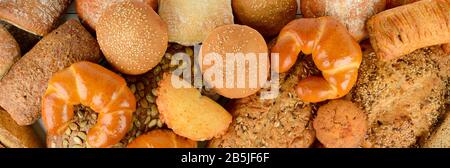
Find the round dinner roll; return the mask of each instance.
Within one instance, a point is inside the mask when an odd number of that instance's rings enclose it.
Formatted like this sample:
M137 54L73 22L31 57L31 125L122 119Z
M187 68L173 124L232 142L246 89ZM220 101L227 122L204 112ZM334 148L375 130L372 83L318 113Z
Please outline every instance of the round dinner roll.
M212 31L205 40L200 50L201 64L201 70L205 81L209 84L218 84L211 87L214 91L223 96L229 98L243 98L254 94L261 89L261 79L265 81L268 77L270 66L268 55L268 47L262 35L255 30L247 26L233 24L219 27ZM244 65L244 62L238 63L236 62L232 63L233 67L227 67L227 53L233 54L238 53L246 54L245 57L247 59L243 68L245 77L244 76L245 81L238 80L238 74L241 75L244 73L239 73L238 69ZM221 66L214 61L210 62L208 61L213 60L215 54L218 54L223 61L223 72L218 71L214 71L215 67L219 67ZM216 75L223 76L222 86L216 82L218 81L215 77L215 75L209 75L216 72ZM250 77L251 69L256 64L256 76ZM256 55L255 59L250 61L247 58L249 53L255 53ZM259 71L264 68L268 71L266 74L259 73ZM261 54L265 54L262 58L267 57L265 62L262 62L260 58ZM231 58L238 60L236 55L231 55ZM256 82L256 86L252 86L250 82ZM235 70L231 75L231 68ZM230 82L230 86L226 84ZM242 85L243 82L245 86Z
M231 0L162 0L159 4L159 14L164 21L168 24L169 32L169 41L172 42L178 43L185 46L192 46L196 44L202 43L211 31L220 26L234 23L233 14L231 4Z
M0 80L6 74L14 63L19 59L20 59L20 48L18 44L12 35L2 26L0 26Z
M232 5L235 16L241 25L242 24L247 25L257 30L266 37L271 37L277 35L284 26L291 21L296 18L296 14L298 7L296 0L233 0Z
M346 26L348 30L355 40L359 41L363 40L368 37L368 33L366 29L366 22L369 18L378 13L384 10L386 5L386 0L301 0L301 11L303 16L307 18L327 16L331 16L337 19Z
M104 12L97 25L97 38L103 53L110 64L122 73L133 75L137 75L145 73L157 65L161 60L168 46L168 30L167 26L153 10L149 6L139 2L128 2L128 1L113 5Z
M125 1L131 1L129 0L76 0L75 3L76 11L83 23L87 24L91 29L95 30L96 28L97 23L102 13L110 6L116 3L122 2ZM150 6L156 11L158 6L158 0L135 0L133 1L143 2Z

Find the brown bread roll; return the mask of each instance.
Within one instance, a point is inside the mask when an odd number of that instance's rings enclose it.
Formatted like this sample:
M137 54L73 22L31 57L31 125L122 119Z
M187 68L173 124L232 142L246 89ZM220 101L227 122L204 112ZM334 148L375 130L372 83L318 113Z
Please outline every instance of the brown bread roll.
M43 147L41 142L35 133L32 127L30 126L19 126L11 117L7 112L0 108L0 145L4 144L4 147L13 148L36 148Z
M301 0L301 10L304 17L313 17L330 16L334 17L340 21L341 23L345 25L355 40L360 41L367 37L368 34L365 25L367 20L372 16L379 12L383 11L385 6L386 0Z
M69 5L71 2L71 0L44 0L46 1L38 0L2 0L0 3L0 19L6 21L31 33L42 36L50 32L54 27L57 21Z
M45 91L48 81L52 74L76 62L85 60L95 62L100 59L100 52L99 47L96 41L83 27L78 21L70 20L45 37L30 51L25 55L13 66L8 74L4 77L0 83L0 106L6 110L19 125L29 125L34 123L40 116L41 97Z
M11 67L20 57L20 49L18 44L15 39L11 35L4 27L0 25L0 80L2 79L4 75L8 72Z
M76 10L78 15L84 23L92 29L95 30L98 21L104 11L113 4L125 1L131 1L129 0L76 0L75 3L76 6ZM150 6L157 12L158 0L136 0L139 2L144 2Z
M296 0L232 0L232 5L234 14L239 23L249 26L255 29L259 32L266 37L271 37L277 35L284 26L295 18L297 13L298 5Z

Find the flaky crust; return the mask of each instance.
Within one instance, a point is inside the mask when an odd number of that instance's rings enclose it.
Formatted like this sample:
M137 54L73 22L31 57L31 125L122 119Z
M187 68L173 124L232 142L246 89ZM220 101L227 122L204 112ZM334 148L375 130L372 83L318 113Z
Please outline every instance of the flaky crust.
M410 53L417 49L450 42L450 0L423 0L421 1L384 11L369 19L367 26L371 43L378 57L382 60L387 60L396 59L402 56Z
M2 78L8 71L11 67L20 57L20 49L18 44L15 39L11 35L4 27L0 25L0 81Z
M0 108L0 145L2 144L7 147L12 148L36 148L43 147L42 143L35 133L31 127L32 126L21 126L17 125L7 112Z
M21 28L31 33L42 36L47 34L54 28L55 24L58 19L69 5L72 0L48 0L44 1L30 0L2 0L0 3L0 19L4 20Z
M44 94L48 81L52 74L76 62L84 60L95 62L100 59L100 51L96 41L82 26L78 21L70 20L64 24L41 40L38 44L13 66L8 74L0 81L0 106L10 113L13 119L20 125L32 125L40 116L40 109L41 97Z
M442 50L439 46L428 48L420 49L396 61L384 62L379 60L371 50L365 52L363 62L357 84L354 89L353 94L354 101L359 103L368 115L368 121L369 127L367 137L363 143L363 147L410 147L415 146L419 137L426 135L431 131L431 128L441 114L440 110L445 104L445 97L448 87L450 68L450 55L444 54Z
M162 0L159 5L159 14L164 21L168 24L169 30L169 42L175 42L186 46L190 46L201 43L213 29L220 26L234 23L231 4L231 0L181 0Z
M294 88L300 79L310 75L308 71L302 63L300 63L288 73L281 74L280 79L281 84L279 96L275 99L267 100L260 100L260 95L261 91L256 94L246 98L232 101L228 106L234 119L226 134L219 138L214 139L209 143L209 147L221 148L225 147L242 148L258 148L262 147L275 148L301 148L310 147L313 143L315 139L315 135L312 126L312 104L304 103L298 99Z

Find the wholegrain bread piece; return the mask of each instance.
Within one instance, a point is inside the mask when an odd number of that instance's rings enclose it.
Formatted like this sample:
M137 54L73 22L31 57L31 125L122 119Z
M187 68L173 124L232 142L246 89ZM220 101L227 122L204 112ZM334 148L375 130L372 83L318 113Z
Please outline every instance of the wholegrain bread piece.
M302 62L293 68L289 73L280 74L280 93L275 99L263 100L260 99L261 91L267 91L267 89L261 90L256 94L242 99L234 100L228 105L229 111L233 116L233 121L226 134L219 138L214 139L209 143L209 147L214 147L221 148L225 147L244 148L257 148L261 147L276 148L301 148L310 147L315 140L315 134L312 126L313 110L313 106L298 99L296 95L295 87L300 80L311 74L306 67L313 65Z
M43 147L42 143L35 133L32 127L30 126L20 126L14 122L14 121L7 112L0 108L0 147L2 143L5 147L12 148L36 148Z
M412 52L417 49L450 42L450 0L424 0L410 4L404 5L399 7L384 11L374 16L368 21L367 26L371 43L378 57L382 60L389 60L396 59Z
M450 148L450 109L449 111L448 109L447 114L442 122L434 131L430 136L424 143L422 146L422 147L427 148Z
M437 122L441 114L440 110L445 104L448 87L450 69L449 65L450 59L450 55L444 53L438 45L430 48L420 49L398 60L387 62L380 61L373 51L367 50L364 54L362 67L361 65L358 81L353 91L353 101L358 102L368 115L368 132L362 147L412 147L417 145L418 139L429 134L433 125Z
M100 52L99 47L96 41L83 27L78 21L70 20L45 37L30 51L24 56L13 66L8 74L4 77L0 83L0 106L10 113L13 119L20 125L30 125L40 118L40 111L41 97L45 91L48 81L52 74L64 68L69 66L73 63L85 60L88 61L97 62L100 58Z
M48 0L44 1L40 0L2 0L0 3L0 19L6 21L31 33L42 36L50 32L54 27L58 19L64 12L71 2L71 0Z
M0 25L0 81L4 75L8 72L11 67L20 57L20 49L18 44L14 38L4 27Z

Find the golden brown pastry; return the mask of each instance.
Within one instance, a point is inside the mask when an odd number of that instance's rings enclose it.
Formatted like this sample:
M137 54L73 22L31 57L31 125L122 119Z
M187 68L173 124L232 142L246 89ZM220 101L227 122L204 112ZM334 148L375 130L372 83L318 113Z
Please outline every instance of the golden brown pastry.
M6 21L31 33L38 35L43 36L50 32L54 28L57 21L69 5L71 2L71 0L48 0L44 1L40 0L2 0L0 3L0 19Z
M42 98L42 120L49 136L63 134L74 114L74 105L83 105L88 106L93 110L98 113L97 122L88 132L86 136L88 144L92 147L98 148L110 147L120 141L125 135L131 126L132 116L136 109L136 100L133 94L122 77L97 64L85 61L81 61L73 64L69 67L54 74L49 81L47 89Z
M3 145L4 147L13 148L36 148L43 147L41 141L37 136L31 126L20 126L17 124L15 122L10 116L7 112L0 108L0 145Z
M131 127L125 136L116 144L111 147L116 148L120 148L127 147L128 144L139 136L156 129L161 129L166 126L160 118L159 110L156 105L158 83L162 78L164 73L169 72L178 67L170 65L171 60L176 53L184 53L192 57L193 57L193 50L190 48L175 44L171 44L162 61L155 68L145 74L137 76L131 75L122 75L125 79L128 86L136 98L136 110L133 114ZM67 128L63 130L64 134L52 136L47 136L47 143L48 147L57 148L83 148L90 147L87 142L87 138L88 130L94 126L98 118L98 113L94 112L90 107L79 105L74 107L74 116L71 121L69 121Z
M374 15L384 10L386 4L386 0L301 0L301 7L302 15L307 18L314 17L331 16L339 20L341 23L345 25L355 40L360 41L367 38L368 34L365 25L367 20Z
M295 66L289 73L280 74L280 90L279 94L275 99L261 100L260 96L263 91L267 91L270 89L263 89L256 94L242 99L233 100L226 106L234 118L232 123L226 134L209 142L209 147L220 148L228 148L226 147L238 148L306 148L311 146L315 140L315 135L312 127L313 109L313 105L308 103L303 102L297 98L295 88L298 81L310 75L320 73L312 69L313 65L302 61Z
M332 17L327 16L318 18L305 18L294 20L284 27L281 32L274 47L272 48L271 53L279 53L279 63L278 67L274 67L275 71L286 72L294 65L299 57L300 51L306 55L311 55L315 64L322 72L322 76L311 76L300 81L296 87L297 93L301 100L307 102L319 102L327 100L340 98L348 94L355 84L358 74L358 69L361 63L361 47L351 36L345 27Z
M356 105L352 102L347 100L333 100L322 106L318 110L316 118L314 119L313 126L316 132L316 137L325 147L330 148L354 148L359 147L363 141L366 134L367 128L367 118L363 111Z
M298 5L296 0L237 0L232 0L232 4L234 15L241 25L242 24L247 25L255 29L259 32L266 37L271 37L277 35L284 26L295 18L296 16Z
M86 60L96 62L100 59L100 51L96 41L83 27L78 21L70 20L54 31L46 36L30 51L26 54L12 67L7 75L0 81L0 106L6 110L19 125L30 125L40 118L40 114L41 98L45 91L47 83L52 74L78 61Z
M412 147L417 145L417 139L428 134L431 130L432 126L436 123L441 113L439 109L445 105L450 73L450 55L444 53L438 45L433 47L421 49L397 60L388 62L380 61L372 50L367 50L364 54L363 60L358 81L353 92L353 101L358 103L367 114L368 118L368 132L362 147Z
M159 14L164 21L168 24L169 30L169 41L181 44L187 46L192 46L201 43L208 35L211 31L220 26L234 23L231 4L231 0L162 0L159 5Z
M385 61L395 59L410 53L415 50L421 48L450 42L450 0L423 0L411 4L405 5L382 12L376 15L369 20L367 24L371 43L377 55L380 59Z
M147 5L141 2L129 1L117 3L107 9L99 20L97 27L97 38L102 51L109 63L116 69L125 74L136 75L144 74L156 66L161 60L167 48L168 42L168 33L167 26L155 12Z
M179 136L169 130L155 130L138 137L127 146L127 148L196 148L197 146L197 142Z
M171 74L165 74L159 85L156 102L160 115L161 120L165 122L169 128L179 135L196 141L205 141L223 135L228 128L233 117L220 105L206 96L202 96L200 92L189 83L185 81L178 81L181 86L187 86L187 88L175 88L173 79L180 78L178 77L173 78Z
M77 0L75 1L76 9L77 13L81 20L88 25L91 29L95 30L98 21L104 11L113 4L125 1L131 1L129 0ZM136 0L139 2L143 2L150 6L156 11L157 11L158 4L158 0Z
M19 59L20 59L20 49L18 44L14 38L4 27L0 25L0 80L2 79L4 75L8 72L12 65Z
M214 79L207 77L206 73L212 66L218 66L214 63L206 63L207 57L211 58L211 54L218 54L223 61L223 72L222 70L223 80L219 86L213 86L213 90L224 97L231 98L242 98L256 93L264 83L260 83L261 79L266 80L268 76L270 67L269 62L268 49L265 41L262 35L255 30L247 26L233 24L219 27L213 30L204 41L199 54L203 61L200 65L205 81L211 83L215 82L215 77ZM227 67L227 53L236 54L236 53L249 54L257 54L253 63L247 64L243 68L245 72L244 81L239 81L244 82L245 86L238 86L239 80L238 77L239 72L237 69L241 67L238 61L231 67ZM257 72L256 76L250 74L251 66L257 66L258 69L263 68L267 69L267 74L262 74ZM267 62L260 61L259 54L266 54L262 57L266 57ZM232 86L227 85L229 79L234 79ZM230 69L234 69L234 73L229 75ZM253 86L251 84L252 82L256 82ZM232 55L236 58L238 56Z

